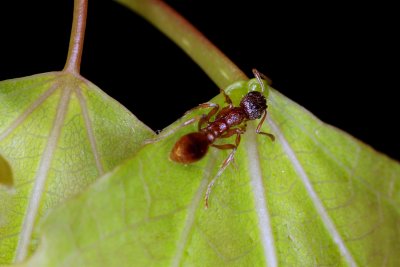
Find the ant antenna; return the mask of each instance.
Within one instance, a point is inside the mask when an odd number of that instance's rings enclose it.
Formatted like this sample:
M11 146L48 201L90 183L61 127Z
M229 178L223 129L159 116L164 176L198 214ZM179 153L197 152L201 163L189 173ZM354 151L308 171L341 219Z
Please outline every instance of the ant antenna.
M256 69L254 69L256 68L252 69L252 71L254 75L258 81L262 89L262 91L263 93L265 89L264 84L262 80L262 79L266 80L269 85L273 82L268 78L268 77L261 73Z
M252 71L254 75L257 79L261 87L262 91L263 93L265 89L264 87L264 83L262 82L260 73L255 69L252 69Z

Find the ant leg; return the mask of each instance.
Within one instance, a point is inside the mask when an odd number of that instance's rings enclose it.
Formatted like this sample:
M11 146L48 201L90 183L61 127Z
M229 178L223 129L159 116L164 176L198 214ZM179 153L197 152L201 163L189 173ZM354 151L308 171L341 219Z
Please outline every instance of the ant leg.
M219 105L218 104L210 103L204 103L206 104L201 104L203 105L207 104L210 106L208 107L213 107L207 115L202 118L199 122L198 126L198 130L200 131L204 123L206 123L208 124L212 116L213 116L217 113L219 109Z
M234 149L229 155L227 159L225 160L223 164L219 170L217 174L208 185L207 188L207 190L205 194L205 208L207 209L209 206L208 202L210 194L213 186L215 182L221 175L232 159L233 159L236 149Z
M221 138L228 138L233 135L236 134L244 134L246 130L246 126L244 124L242 127L238 128L234 128L229 130L224 134L219 137Z
M227 95L223 89L220 89L220 92L224 95L225 99L225 101L228 105L230 109L231 107L232 109L233 105L231 98Z
M214 144L210 145L219 149L235 149L238 145L240 142L240 138L240 134L244 134L246 130L246 125L244 125L239 128L230 129L228 132L221 136L219 137L222 138L228 138L233 135L235 134L239 135L235 138L239 140L234 141L236 142L236 145L230 144L216 145ZM234 164L234 159L233 157L232 162ZM234 165L235 168L238 167Z
M238 148L233 144L227 144L219 145L211 144L213 145L210 145L214 147L222 150L234 149Z
M162 140L167 137L173 134L178 131L178 130L191 124L197 121L198 121L202 120L205 116L204 113L203 115L197 116L190 119L184 122L175 128L165 133L161 132L157 137L150 139L145 140L143 143L144 144L148 144L156 142Z
M240 142L241 138L241 136L240 135L245 133L245 127L240 127L242 128L236 128L228 130L225 134L220 136L220 138L228 138L231 136L236 134L237 135L236 137L235 144L221 144L223 145L211 144L210 146L223 150L229 149L233 149L233 150L237 148Z
M199 105L185 112L184 115L186 115L196 110L200 109L211 108L216 109L215 113L219 108L219 105L214 103L208 102L200 104Z
M220 89L220 91L224 96L225 98L225 102L229 105L224 107L218 112L216 118L217 119L223 116L229 112L230 112L233 107L233 105L232 101L228 95L223 91L225 90ZM200 128L199 129L200 131Z
M185 113L184 115L186 115L198 109L211 108L212 108L210 112L208 114L201 117L198 124L198 129L199 131L202 127L204 123L208 123L211 117L217 113L219 109L219 105L214 103L207 102L202 104L201 104L196 107L193 108L186 112Z
M274 135L270 133L262 132L260 130L262 125L266 118L267 112L265 111L256 129L256 133L259 134L265 135L269 137L273 142L275 139Z
M184 122L180 125L170 131L166 133L162 133L155 138L146 140L142 144L147 144L156 142L161 140L171 135L180 129L193 123L197 121L199 122L198 125L199 130L200 130L202 125L206 122L208 123L211 117L218 112L219 108L219 104L211 103L207 102L199 105L197 107L193 108L185 113L184 116L185 115L195 110L200 109L208 108L212 108L210 112L206 115L205 114L197 116L188 120Z
M237 128L236 129L232 129L226 134L231 134L228 136L230 136L236 133L237 134L235 142L235 144L214 145L211 146L221 149L232 149L231 153L230 153L221 166L217 174L211 181L207 186L207 190L205 194L205 208L208 208L208 203L209 197L211 193L212 188L216 181L221 175L226 168L230 163L230 162L234 160L234 156L241 139L241 134L243 133L243 129Z

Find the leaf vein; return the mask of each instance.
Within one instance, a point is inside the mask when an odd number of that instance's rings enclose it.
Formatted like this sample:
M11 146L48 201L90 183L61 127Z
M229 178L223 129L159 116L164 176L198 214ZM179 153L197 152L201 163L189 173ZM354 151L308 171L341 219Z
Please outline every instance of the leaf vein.
M195 216L197 208L198 208L207 186L210 175L216 163L215 157L217 152L214 150L211 154L208 161L203 173L203 177L197 191L188 207L188 212L184 226L179 239L178 240L177 247L172 260L171 266L175 267L180 266L182 259L185 247L189 239L190 233L195 223Z
M44 192L45 183L52 160L61 131L67 111L71 92L71 88L64 88L58 105L53 127L50 134L47 144L40 162L38 170L36 173L34 186L32 190L22 227L17 246L15 260L18 262L24 260L27 254L34 225L39 209L41 198Z
M97 146L96 140L93 129L91 120L89 114L85 98L83 96L80 88L79 88L74 92L76 92L77 98L78 98L82 113L86 128L87 135L89 139L94 158L95 160L96 166L99 172L99 176L103 174L104 174L104 170L103 166L101 162L100 155Z
M294 168L301 180L312 201L326 228L332 237L334 241L338 247L340 252L350 266L357 266L350 252L346 246L342 238L333 222L329 216L326 210L314 189L311 183L307 174L301 165L295 153L292 149L288 142L279 128L271 118L268 118L267 120L273 131L275 133Z
M274 94L278 94L275 91L273 95L272 93L269 98L274 107L278 109L281 114L284 114L285 117L290 120L293 125L293 127L297 127L299 129L309 137L326 155L342 168L343 168L349 175L352 171L350 167L346 166L344 162L336 157L334 153L326 146L317 139L315 138L313 134L306 130L298 121L298 120L285 111L285 109L280 106L274 99ZM368 191L377 196L381 194L372 186L360 175L353 175L354 180L364 185ZM302 111L311 116L317 121L323 125L333 128L335 127L329 125L322 122L311 113L307 110L295 103L290 100L287 100L302 109ZM391 206L396 210L399 211L398 205L389 197L391 196L382 195L383 199ZM352 138L354 138L346 133L342 132Z
M38 97L38 99L31 104L27 109L10 124L10 126L5 129L0 135L0 142L4 139L9 135L20 125L25 121L27 117L39 107L58 87L58 83L55 83L50 89L45 91L42 95Z

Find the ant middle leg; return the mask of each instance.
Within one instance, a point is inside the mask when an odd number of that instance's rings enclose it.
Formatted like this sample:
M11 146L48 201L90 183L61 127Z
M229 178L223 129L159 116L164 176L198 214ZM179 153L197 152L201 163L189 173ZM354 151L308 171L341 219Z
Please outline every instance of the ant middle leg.
M241 136L240 135L245 133L246 129L246 125L244 125L241 127L228 130L228 132L220 136L220 138L228 138L235 134L237 135L236 137L235 144L226 144L220 145L212 144L211 146L215 147L222 150L229 149L235 150L238 146L239 145ZM231 157L233 158L229 161L233 162L234 161L234 157Z

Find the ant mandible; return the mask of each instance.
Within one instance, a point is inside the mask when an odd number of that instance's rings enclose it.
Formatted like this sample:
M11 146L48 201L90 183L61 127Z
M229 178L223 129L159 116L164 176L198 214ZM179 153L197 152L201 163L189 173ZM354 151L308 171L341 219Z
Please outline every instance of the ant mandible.
M224 95L227 106L221 109L218 104L210 103L204 103L188 111L187 113L197 109L212 108L207 115L203 114L200 118L191 119L183 124L184 126L199 120L198 125L198 131L187 134L181 137L175 144L170 154L170 159L176 162L186 164L192 163L197 161L204 157L210 146L220 149L225 150L231 149L232 150L221 166L217 174L208 185L205 197L205 207L208 208L208 201L211 190L216 180L234 158L234 155L240 143L241 135L245 133L246 129L246 121L258 119L261 119L256 129L256 133L268 136L274 142L274 137L272 134L260 131L262 125L266 118L267 112L267 101L263 94L264 90L264 86L261 77L267 80L269 79L255 69L252 70L262 89L262 92L252 91L246 94L241 101L239 107L234 106L230 97L221 89L221 93ZM236 135L235 144L213 144L217 139L226 138L233 136ZM214 115L216 119L210 121Z

